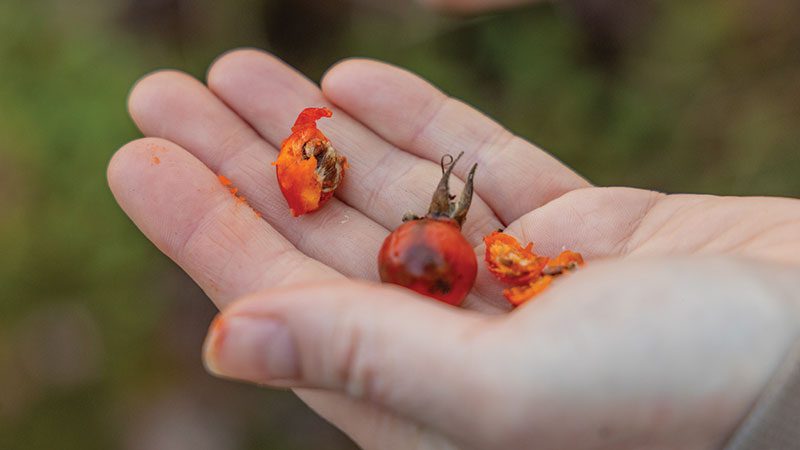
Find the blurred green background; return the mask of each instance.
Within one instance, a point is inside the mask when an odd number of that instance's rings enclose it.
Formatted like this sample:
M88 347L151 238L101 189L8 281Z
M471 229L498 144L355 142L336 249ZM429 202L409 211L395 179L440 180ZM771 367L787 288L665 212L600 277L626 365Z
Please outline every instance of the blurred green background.
M599 185L630 185L662 190L726 194L800 196L800 4L795 0L572 0L468 18L439 16L409 1L279 0L193 1L175 0L1 0L0 5L0 252L0 449L210 449L346 449L354 446L290 395L212 379L202 369L198 352L214 309L192 282L145 240L115 204L105 185L105 165L114 150L138 135L125 112L126 94L137 78L156 67L180 68L202 78L208 64L221 52L235 46L255 46L273 51L316 80L331 63L348 56L367 56L386 60L417 72L558 156Z

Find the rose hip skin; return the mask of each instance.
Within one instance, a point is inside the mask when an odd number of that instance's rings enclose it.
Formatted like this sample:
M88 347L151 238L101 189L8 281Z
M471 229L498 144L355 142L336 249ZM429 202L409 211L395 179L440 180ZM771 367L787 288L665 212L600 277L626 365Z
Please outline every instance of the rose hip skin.
M460 305L471 289L477 273L477 262L473 248L462 235L461 229L470 205L473 191L473 178L477 166L472 167L460 199L457 203L451 202L448 183L452 169L463 153L454 160L450 157L449 165L445 170L445 158L442 159L443 176L432 199L428 214L423 219L409 214L404 217L404 223L390 234L383 243L378 259L381 281L401 285L422 294L455 306Z
M422 294L453 305L459 305L469 292L476 277L477 263L473 248L462 235L458 223L451 219L436 219L425 218L406 222L395 230L384 242L379 255L379 268L382 281L401 285Z

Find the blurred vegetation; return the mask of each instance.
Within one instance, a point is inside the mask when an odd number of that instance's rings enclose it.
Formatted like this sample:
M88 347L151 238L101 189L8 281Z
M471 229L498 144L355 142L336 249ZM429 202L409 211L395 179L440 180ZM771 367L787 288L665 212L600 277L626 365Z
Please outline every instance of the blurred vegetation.
M365 56L385 60L415 71L558 156L597 184L628 185L664 190L726 194L800 196L800 29L796 25L800 4L794 0L625 0L571 0L471 18L440 17L406 1L260 0L213 1L155 0L102 1L4 0L0 6L0 250L0 431L0 449L271 449L352 448L352 444L287 393L274 393L212 379L202 371L198 350L214 308L180 271L159 254L118 209L105 185L104 169L112 151L138 134L125 113L125 99L130 86L144 73L158 67L181 68L201 78L214 56L233 46L253 46L271 50L316 80L329 65L346 56Z

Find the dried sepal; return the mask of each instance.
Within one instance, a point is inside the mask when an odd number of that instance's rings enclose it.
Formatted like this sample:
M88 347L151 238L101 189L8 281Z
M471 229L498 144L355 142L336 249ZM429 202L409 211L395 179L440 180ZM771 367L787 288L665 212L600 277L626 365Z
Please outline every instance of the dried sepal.
M451 194L449 188L449 181L453 169L465 152L461 152L454 158L450 154L445 154L441 159L440 163L442 170L442 176L434 193L430 204L428 213L426 217L435 219L444 218L448 218L454 220L460 228L466 219L467 214L471 204L474 189L473 185L475 172L477 168L477 164L472 165L459 200L455 202L452 200L456 197Z

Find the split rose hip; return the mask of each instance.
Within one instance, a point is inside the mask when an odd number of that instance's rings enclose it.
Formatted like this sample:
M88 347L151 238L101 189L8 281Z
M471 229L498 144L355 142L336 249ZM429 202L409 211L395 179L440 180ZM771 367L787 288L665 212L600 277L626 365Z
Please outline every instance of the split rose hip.
M490 271L501 281L517 285L526 284L538 278L550 259L536 254L533 251L533 244L529 243L526 247L522 247L515 238L499 231L495 231L484 238L485 248L485 260Z
M453 202L449 190L449 180L453 167L463 155L463 151L455 160L447 154L442 160L443 175L435 192L427 215L423 218L412 215L405 215L403 224L386 238L380 251L378 260L381 281L403 286L425 295L452 305L460 305L471 289L477 273L477 263L474 250L461 233L461 227L466 218L473 194L473 179L477 165L473 166L468 176L464 189L458 202Z
M292 129L292 133L282 144L278 159L273 163L277 170L277 178L282 192L294 217L315 211L324 205L333 195L336 188L341 184L347 164L346 158L338 154L327 137L316 127L316 121L323 117L332 117L332 112L326 108L306 108L299 115Z

